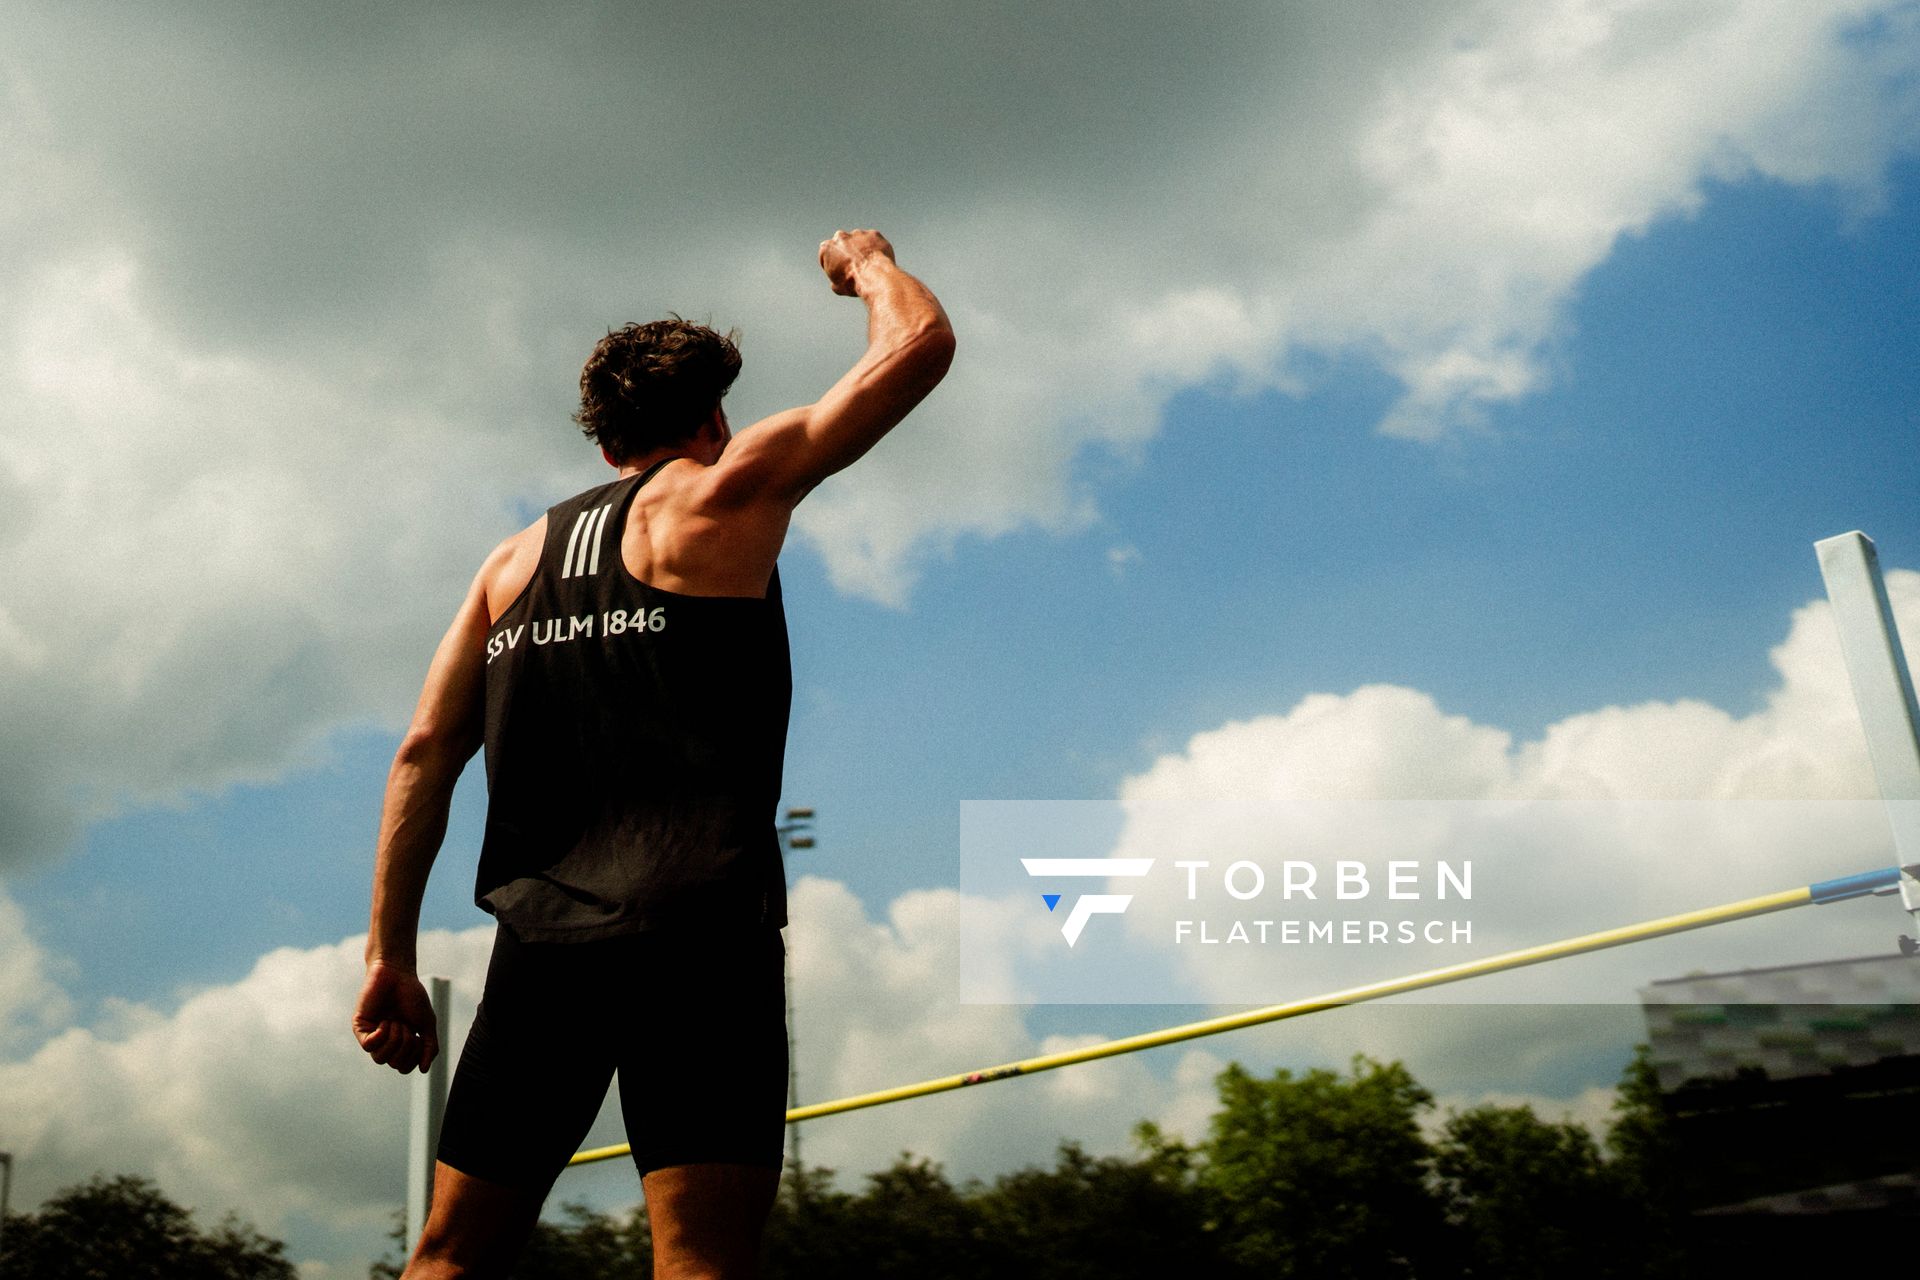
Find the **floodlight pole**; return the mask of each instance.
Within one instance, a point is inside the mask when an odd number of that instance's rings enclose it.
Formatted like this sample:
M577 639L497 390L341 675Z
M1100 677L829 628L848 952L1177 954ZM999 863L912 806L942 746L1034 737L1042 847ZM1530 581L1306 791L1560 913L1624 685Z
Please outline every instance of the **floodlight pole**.
M4 1256L4 1245L5 1225L10 1203L10 1189L13 1160L12 1154L8 1152L0 1152L0 1257Z
M1815 545L1879 790L1888 807L1896 861L1902 867L1898 887L1903 905L1916 925L1914 935L1900 937L1901 950L1907 954L1920 953L1920 711L1872 541L1857 530L1819 541Z
M421 1237L431 1204L438 1141L448 1093L450 1051L453 1044L451 1017L451 983L447 977L430 977L427 983L441 1049L428 1069L419 1073L413 1082L409 1134L409 1150L405 1232L406 1236L405 1252L410 1254Z

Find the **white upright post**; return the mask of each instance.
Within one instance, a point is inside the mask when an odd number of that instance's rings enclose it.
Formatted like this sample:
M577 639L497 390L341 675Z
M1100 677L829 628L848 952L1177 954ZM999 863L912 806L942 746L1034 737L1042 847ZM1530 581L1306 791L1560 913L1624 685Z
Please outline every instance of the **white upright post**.
M420 1239L431 1203L436 1152L447 1097L449 1073L448 1062L453 1043L451 1020L451 983L446 977L431 977L427 984L442 1050L428 1070L417 1075L412 1091L406 1209L406 1248L409 1253Z
M1888 805L1897 862L1904 868L1899 883L1902 902L1916 922L1916 936L1920 936L1920 712L1872 541L1856 530L1815 543L1880 793ZM1920 943L1902 938L1903 950L1920 950Z

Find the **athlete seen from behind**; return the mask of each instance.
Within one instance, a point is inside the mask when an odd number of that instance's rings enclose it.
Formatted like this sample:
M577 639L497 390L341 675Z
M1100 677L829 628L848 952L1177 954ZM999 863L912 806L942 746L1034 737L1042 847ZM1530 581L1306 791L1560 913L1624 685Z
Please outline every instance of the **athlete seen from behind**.
M426 1068L441 1049L431 1007L415 968L419 909L459 773L484 744L490 796L475 899L498 920L486 988L452 1083L429 1217L404 1277L506 1276L556 1178L587 1132L615 1076L649 1211L656 1277L750 1276L781 1168L787 1071L782 976L785 882L774 824L792 684L776 563L795 507L822 480L858 460L942 380L954 355L953 331L937 298L902 268L877 231L840 232L820 246L819 260L834 293L861 298L868 310L868 350L817 403L775 414L734 437L720 402L741 364L731 339L677 319L613 331L583 369L580 423L618 477L556 506L489 556L432 660L421 699L389 775L376 852L366 980L352 1024L363 1050L399 1072Z

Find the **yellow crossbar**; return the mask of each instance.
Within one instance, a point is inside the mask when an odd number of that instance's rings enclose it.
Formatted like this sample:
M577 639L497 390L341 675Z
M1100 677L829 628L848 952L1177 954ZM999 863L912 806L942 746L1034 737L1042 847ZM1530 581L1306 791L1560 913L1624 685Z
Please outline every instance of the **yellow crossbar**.
M1811 886L1804 887L1562 940L1301 1000L1170 1027L1081 1048L791 1109L785 1115L788 1124L1062 1067L1296 1017L1581 954L1806 905L1815 901ZM578 1165L625 1156L632 1150L627 1143L579 1151L568 1163Z

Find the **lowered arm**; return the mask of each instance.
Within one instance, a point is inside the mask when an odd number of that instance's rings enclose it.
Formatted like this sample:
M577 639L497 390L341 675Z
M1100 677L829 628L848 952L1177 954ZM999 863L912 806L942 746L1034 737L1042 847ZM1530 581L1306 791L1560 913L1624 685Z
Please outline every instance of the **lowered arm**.
M374 1060L403 1072L430 1066L440 1047L430 1003L416 973L416 946L419 914L429 874L444 837L454 785L484 737L485 640L489 623L483 570L436 651L417 709L390 769L376 849L369 936L366 949L367 978L352 1023L357 1040Z

